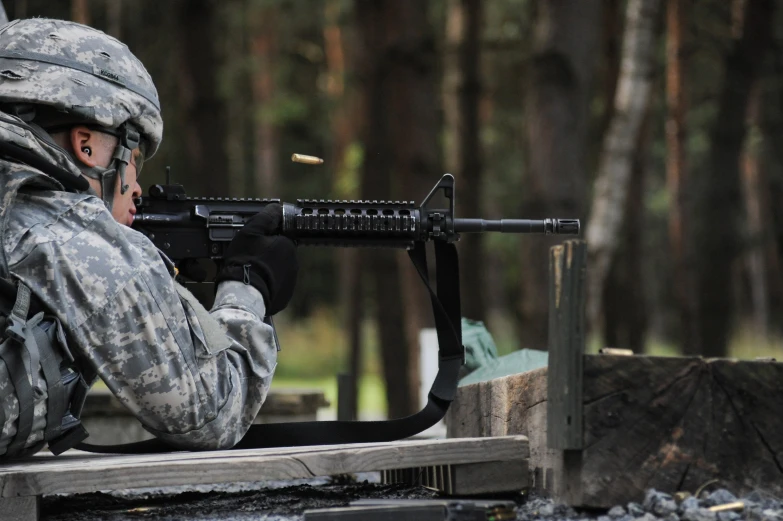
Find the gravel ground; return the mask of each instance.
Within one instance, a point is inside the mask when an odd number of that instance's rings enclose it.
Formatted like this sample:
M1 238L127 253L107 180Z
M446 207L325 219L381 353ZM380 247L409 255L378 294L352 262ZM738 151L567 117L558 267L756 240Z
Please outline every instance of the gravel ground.
M191 488L184 492L174 488L78 495L44 497L42 521L129 521L151 519L164 521L185 520L212 521L290 521L303 519L303 510L343 506L356 499L426 499L438 497L437 493L427 488L396 485L383 485L377 482L377 475L360 476L358 481L325 479L275 483L229 485L218 487ZM642 502L616 506L609 510L583 511L555 504L547 498L522 496L495 498L516 501L518 505L517 519L521 521L682 521L712 521L765 520L783 521L783 502L758 492L739 499L725 489L702 493L700 498L689 497L680 502L667 494L649 490ZM709 508L738 501L743 502L743 509L736 511L713 512Z

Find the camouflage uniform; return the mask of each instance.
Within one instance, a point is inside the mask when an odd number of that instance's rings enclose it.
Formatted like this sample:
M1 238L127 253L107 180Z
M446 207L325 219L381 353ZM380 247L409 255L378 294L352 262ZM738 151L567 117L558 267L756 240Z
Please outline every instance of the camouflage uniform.
M271 328L261 321L266 310L261 295L253 286L231 281L219 284L214 305L209 313L173 279L171 263L140 233L117 223L96 193L67 191L49 175L13 160L0 158L0 199L1 275L26 284L61 324L71 351L103 380L109 389L154 435L181 448L229 448L239 441L251 424L266 397L276 364L277 353ZM29 99L31 83L22 81L29 77L37 87L33 94L53 106L89 97L85 84L100 90L112 89L109 96L78 107L113 128L131 118L148 138L149 154L158 146L162 123L135 94L87 73L71 75L65 82L62 67L0 57L0 101ZM139 63L120 58L131 54L122 44L90 28L71 23L37 19L0 28L0 44L9 31L17 31L39 45L38 52L62 53L135 79L155 94L154 87ZM50 142L43 130L0 111L0 142L17 144L46 163L78 177L82 173L69 154ZM0 402L6 419L0 434L0 455L4 454L16 427L19 405L4 364L0 363ZM45 385L36 397L33 430L25 446L30 447L42 440L46 414ZM64 51L61 42L74 42L72 30L82 39ZM102 53L113 55L114 62L105 60Z

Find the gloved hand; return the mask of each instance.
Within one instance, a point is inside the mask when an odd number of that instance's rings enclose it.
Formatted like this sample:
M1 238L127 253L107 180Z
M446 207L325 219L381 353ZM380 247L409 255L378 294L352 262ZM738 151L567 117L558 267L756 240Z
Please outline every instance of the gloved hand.
M263 295L266 306L266 313L271 316L283 310L288 304L293 294L298 272L298 266L295 244L288 238L278 234L282 220L282 206L275 203L267 205L244 225L230 243L224 258L224 263L216 276L216 283L228 280L240 281L253 286Z

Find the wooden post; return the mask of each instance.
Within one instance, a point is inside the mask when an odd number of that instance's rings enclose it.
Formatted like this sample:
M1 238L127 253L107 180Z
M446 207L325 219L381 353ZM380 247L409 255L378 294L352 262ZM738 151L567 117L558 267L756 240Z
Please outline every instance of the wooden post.
M40 512L40 496L24 496L22 497L0 497L0 519L7 521L38 521Z
M549 278L549 354L547 402L547 444L550 449L565 450L581 450L583 446L583 420L582 397L585 309L586 242L582 240L570 240L550 249Z
M337 395L337 419L340 421L349 421L357 419L354 414L358 415L358 410L354 412L354 404L356 404L355 394L354 379L353 375L348 373L341 373L337 375L338 390Z

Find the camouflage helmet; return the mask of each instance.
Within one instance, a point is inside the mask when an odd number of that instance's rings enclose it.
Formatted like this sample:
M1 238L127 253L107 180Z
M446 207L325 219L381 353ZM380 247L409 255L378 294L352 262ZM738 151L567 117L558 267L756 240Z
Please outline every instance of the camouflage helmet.
M17 20L0 27L0 103L44 105L59 113L67 115L74 122L92 123L115 131L129 122L142 137L146 156L151 158L161 143L163 125L157 91L150 76L142 64L123 43L96 29L68 21L36 18Z
M100 31L74 22L36 18L15 21L0 27L0 104L9 107L26 122L38 125L50 133L80 124L96 127L100 131L115 135L118 139L109 167L77 165L83 174L100 182L103 200L110 211L113 205L116 182L119 176L120 193L125 194L130 188L125 179L126 167L132 162L132 151L139 147L147 158L153 156L162 141L162 120L157 92L151 78L142 64L124 44Z

